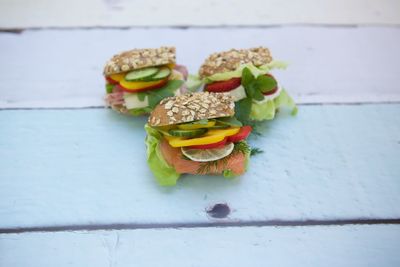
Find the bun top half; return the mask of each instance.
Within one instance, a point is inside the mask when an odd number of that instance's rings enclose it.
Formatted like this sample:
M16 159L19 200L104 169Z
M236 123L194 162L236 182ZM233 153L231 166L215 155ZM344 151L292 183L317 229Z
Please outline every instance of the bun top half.
M106 77L110 75L148 67L157 66L176 63L176 51L175 47L159 47L161 48L139 49L134 49L127 51L122 52L113 56L105 65L103 73Z
M218 73L222 73L236 70L239 66L243 64L247 64L251 63L256 66L260 66L272 62L272 57L268 48L264 47L256 47L258 48L242 49L232 49L228 51L219 52L211 54L205 61L201 66L199 70L199 74L200 78L204 78L212 75Z
M163 99L155 108L151 113L148 122L150 126L161 126L172 125L182 123L187 123L198 120L222 117L230 117L234 115L234 110L235 104L230 94L223 93L197 92L199 93L191 93Z

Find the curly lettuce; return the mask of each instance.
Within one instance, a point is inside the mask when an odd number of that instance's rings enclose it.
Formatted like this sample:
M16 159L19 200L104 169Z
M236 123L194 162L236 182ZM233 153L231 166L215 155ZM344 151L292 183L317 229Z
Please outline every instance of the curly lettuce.
M202 80L200 79L198 75L195 75L189 74L188 78L186 82L186 85L189 91L192 92L196 92L200 88L202 84Z
M257 67L250 63L251 64L244 64L242 65L234 71L227 72L221 73L217 73L205 78L204 81L206 83L210 83L218 81L223 81L228 80L233 78L237 78L242 76L242 72L244 68L248 68L252 73L255 77L262 75L267 73L273 69L284 69L287 67L287 63L280 61L271 61L270 63L260 66Z
M249 116L250 120L260 121L265 120L270 120L274 119L277 109L284 106L292 110L291 113L292 115L296 115L298 110L296 105L292 98L290 97L284 89L282 89L280 94L276 98L269 100L265 102L259 103L255 101L252 102L251 109Z
M165 161L161 151L159 147L161 143L162 138L163 138L161 133L146 124L144 128L147 134L145 141L147 148L147 162L158 183L163 186L171 186L175 185L180 175L176 170Z

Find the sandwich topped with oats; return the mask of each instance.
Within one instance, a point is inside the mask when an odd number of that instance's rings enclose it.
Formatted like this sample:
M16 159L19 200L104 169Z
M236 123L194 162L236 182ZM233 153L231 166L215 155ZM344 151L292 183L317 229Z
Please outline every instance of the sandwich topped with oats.
M150 168L160 185L168 186L175 185L181 174L222 175L229 178L243 174L246 170L247 164L250 154L250 149L245 140L253 129L249 126L243 126L234 116L234 103L232 97L225 93L218 93L200 92L165 98L155 108L152 112L145 127L147 134L146 140L147 152L147 161Z
M295 103L270 72L272 69L282 69L286 68L286 63L278 61L273 61L269 50L264 47L247 49L233 49L226 51L211 54L200 67L199 76L204 84L204 91L213 92L226 92L231 95L236 103L236 117L244 123L249 124L254 121L270 120L274 118L279 107L286 106L292 109L292 114L296 114L297 110Z
M162 47L155 49L135 49L123 52L112 57L105 65L103 74L106 80L106 95L105 99L107 106L121 113L131 115L137 115L148 114L163 98L181 94L186 91L185 83L188 73L186 67L181 65L176 65L176 56L174 47Z

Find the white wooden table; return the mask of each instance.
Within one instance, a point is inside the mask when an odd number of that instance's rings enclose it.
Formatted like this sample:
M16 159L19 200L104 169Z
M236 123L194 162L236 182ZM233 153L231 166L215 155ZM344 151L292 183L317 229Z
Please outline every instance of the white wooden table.
M132 3L120 1L87 1L78 9L78 1L72 1L65 10L53 1L2 1L0 7L0 56L0 266L323 266L400 266L400 67L400 33L397 1L355 1L347 5L338 0L323 6L314 1L302 0L304 12L292 12L289 1L281 5L276 1L269 1L271 8L263 13L256 7L261 1L253 1L242 22L235 14L248 6L239 1L231 9L227 3L211 4L210 10L187 3L186 12L177 12L176 2L166 5L158 1L144 6L141 14ZM117 51L138 47L154 47L167 44L177 46L178 60L194 72L209 53L233 47L269 46L275 59L289 61L289 69L274 73L300 105L296 118L281 112L276 120L266 123L263 134L249 142L265 151L252 158L248 173L232 181L220 177L184 176L175 188L158 187L146 164L143 126L146 119L125 117L103 107L104 84L101 73L104 62ZM158 5L161 10L184 15L145 17ZM133 25L166 25L190 27L127 27ZM210 14L218 14L229 9L224 18ZM207 23L200 17L209 15ZM248 25L244 28L226 25Z

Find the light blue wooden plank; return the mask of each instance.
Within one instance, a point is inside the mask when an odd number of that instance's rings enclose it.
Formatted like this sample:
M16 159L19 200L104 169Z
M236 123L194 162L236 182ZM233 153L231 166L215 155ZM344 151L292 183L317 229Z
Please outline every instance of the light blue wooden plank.
M400 244L400 225L372 225L370 226L291 227L202 228L198 229L181 229L110 231L9 234L0 235L0 265L17 267L68 266L149 266L153 267L162 266L184 267L189 266L231 267L238 266L280 266L285 267L310 266L333 267L349 266L358 267L370 266L395 267L400 265L400 257L398 251Z
M371 24L398 25L400 21L397 11L400 10L400 5L398 1L388 0L370 0L366 3L362 0L354 0L350 1L338 0L319 1L315 0L288 0L283 2L278 0L218 1L207 0L199 1L183 1L174 0L170 1L154 0L150 2L143 2L138 7L137 2L127 1L109 1L91 0L81 1L75 0L54 2L50 0L22 1L3 0L0 3L0 25L4 28L49 27L64 27L133 26L187 26L252 25L303 24Z
M177 49L177 59L179 63L187 65L191 73L196 73L206 57L211 53L232 48L256 47L261 45L269 47L274 58L290 62L289 68L285 71L275 71L274 74L295 98L300 103L324 103L400 101L400 91L398 85L400 53L395 53L400 45L400 27L314 27L288 26L267 28L210 28L168 29L169 28L135 29L52 30L28 31L18 34L0 33L0 61L8 64L0 64L0 108L31 107L82 107L103 105L104 85L102 69L106 61L117 52L135 47L156 47L162 45L175 45Z
M373 105L301 106L297 117L292 117L282 112L277 120L267 124L263 136L250 142L266 152L252 158L248 173L239 179L232 181L226 180L222 177L204 177L184 176L175 188L162 188L157 185L146 164L143 125L146 118L132 118L119 115L110 110L96 109L74 110L0 110L0 228L74 224L121 223L171 223L210 222L205 210L214 203L227 203L233 211L225 221L335 219L372 218L400 218L400 135L400 104Z

